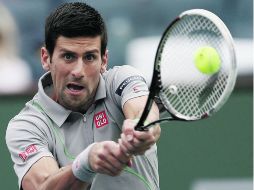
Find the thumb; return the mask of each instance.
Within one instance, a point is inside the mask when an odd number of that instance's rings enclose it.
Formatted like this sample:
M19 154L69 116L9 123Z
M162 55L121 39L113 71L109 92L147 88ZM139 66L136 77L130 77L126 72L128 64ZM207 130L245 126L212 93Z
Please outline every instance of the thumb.
M127 141L132 141L134 137L134 128L136 124L136 122L130 119L128 119L124 121L123 128L123 133L126 137Z

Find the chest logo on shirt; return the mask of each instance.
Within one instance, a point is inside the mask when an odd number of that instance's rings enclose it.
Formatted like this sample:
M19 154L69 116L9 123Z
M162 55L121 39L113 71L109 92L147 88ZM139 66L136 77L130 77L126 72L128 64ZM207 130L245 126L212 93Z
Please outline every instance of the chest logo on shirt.
M94 121L96 128L100 128L103 127L108 124L108 119L105 111L103 111L96 113L94 116Z
M19 157L24 161L26 161L29 155L30 155L37 152L38 151L37 147L33 144L31 145L29 145L25 150L25 151L19 153Z

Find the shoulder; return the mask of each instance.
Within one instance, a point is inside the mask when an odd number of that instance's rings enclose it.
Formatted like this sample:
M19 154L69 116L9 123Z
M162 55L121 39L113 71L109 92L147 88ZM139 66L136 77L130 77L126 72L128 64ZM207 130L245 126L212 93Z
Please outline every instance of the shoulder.
M143 72L141 72L132 66L128 65L124 65L122 66L116 66L111 69L110 69L104 73L103 72L103 77L106 82L106 83L110 84L114 83L119 84L125 81L126 80L141 80L145 82L146 82L144 77L142 73Z
M124 65L120 66L115 66L112 68L111 68L104 73L103 76L106 77L111 75L120 74L133 74L133 72L142 75L142 73L138 70L132 66L128 65Z
M38 156L31 156L32 161L33 160L38 158L39 159L41 155L52 155L48 152L53 150L55 140L54 133L47 122L46 116L41 113L31 106L31 102L28 102L23 110L16 116L10 121L7 127L5 137L6 144L14 160L16 168L19 168L16 163L21 161L19 157L21 156L17 153L21 153L26 150L31 145L36 145L36 149L39 151L35 154ZM17 172L17 169L14 170Z
M148 86L146 81L141 72L139 71L135 68L129 65L125 65L121 66L117 66L107 71L103 74L103 77L105 81L107 96L115 102L118 106L122 108L125 102L130 99L133 98L145 95L147 95L148 91Z
M27 134L43 136L48 136L49 132L50 132L49 129L46 116L37 109L33 104L33 100L27 102L24 108L13 118L12 118L8 124L6 132L6 136L8 137L12 137L18 135L22 135Z

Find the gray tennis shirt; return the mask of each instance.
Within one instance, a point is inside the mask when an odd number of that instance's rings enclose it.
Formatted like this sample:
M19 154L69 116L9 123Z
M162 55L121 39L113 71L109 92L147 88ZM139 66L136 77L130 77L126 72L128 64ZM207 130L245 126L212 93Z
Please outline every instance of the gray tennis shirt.
M137 70L130 66L125 65L116 67L105 72L101 77L94 103L90 107L84 115L66 109L51 99L48 95L52 89L52 81L50 73L43 75L39 81L38 88L38 92L31 101L28 102L18 115L13 118L9 123L6 133L6 142L14 164L14 169L18 177L19 188L22 189L21 184L22 179L32 165L41 158L46 156L53 157L61 167L71 164L74 158L90 144L94 142L109 140L117 141L121 133L121 129L124 118L122 108L125 102L132 98L148 94L148 88L143 77ZM113 177L101 174L97 174L92 183L91 190L105 190L124 190L137 189L141 190L154 189L159 189L158 165L157 160L157 149L155 145L142 156L135 156L129 171L123 171L118 177Z

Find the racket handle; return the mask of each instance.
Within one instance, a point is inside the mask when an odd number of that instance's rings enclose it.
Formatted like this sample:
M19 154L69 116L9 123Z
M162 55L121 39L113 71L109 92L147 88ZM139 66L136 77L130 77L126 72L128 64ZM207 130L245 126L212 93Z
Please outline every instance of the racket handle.
M165 117L167 118L163 118L152 122L146 125L142 126L137 125L135 128L135 130L140 131L148 131L149 129L149 128L158 123L164 123L164 122L176 120L180 120L181 119L177 119L173 117Z
M144 124L147 117L150 111L151 106L152 108L153 98L152 100L153 94L150 93L146 104L143 112L140 119L134 129L138 131L146 131L148 130L144 128L144 125L146 124Z
M137 125L136 127L135 125L135 130L138 131L148 131L149 129L150 128L145 128L142 126Z
M145 131L150 130L148 129L154 126L154 125L158 123L162 123L170 121L180 120L182 119L178 119L174 117L165 117L167 118L163 118L152 122L142 127L143 130Z

